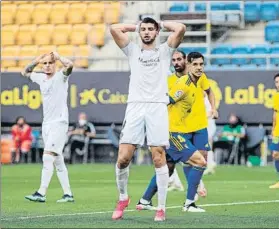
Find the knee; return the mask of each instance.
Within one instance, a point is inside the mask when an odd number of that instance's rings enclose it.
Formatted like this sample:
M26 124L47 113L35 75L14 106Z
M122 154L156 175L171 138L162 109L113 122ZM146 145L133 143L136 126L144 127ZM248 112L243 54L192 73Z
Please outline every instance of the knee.
M47 154L43 154L43 159L42 157L43 165L44 169L51 170L53 170L54 162L55 159L53 155Z
M131 160L130 156L129 158L129 153L125 150L120 150L118 155L118 159L117 162L118 168L123 169L129 166L129 164Z
M118 156L118 160L117 162L118 168L123 169L129 166L130 160L128 157L124 156L120 156L119 158Z
M206 160L201 153L197 153L193 159L191 159L191 163L192 162L194 166L205 167L207 166L207 162Z
M208 151L202 150L200 150L200 152L206 161L207 161L207 159Z
M56 171L58 172L62 172L66 170L67 170L64 160L64 157L60 155L59 155L57 156L56 157L54 162L55 168L56 166Z
M272 157L274 158L272 159L279 160L279 152L275 151L277 152L273 152Z
M160 147L154 147L152 150L152 156L153 162L156 168L159 168L163 166L164 164L165 166L166 161L165 154L164 150Z

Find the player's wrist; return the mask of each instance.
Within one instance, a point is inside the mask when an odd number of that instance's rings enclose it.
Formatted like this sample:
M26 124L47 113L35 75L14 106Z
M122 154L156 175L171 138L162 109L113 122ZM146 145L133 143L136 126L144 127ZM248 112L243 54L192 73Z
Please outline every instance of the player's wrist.
M141 21L139 21L135 26L135 32L139 33L140 29L140 27Z

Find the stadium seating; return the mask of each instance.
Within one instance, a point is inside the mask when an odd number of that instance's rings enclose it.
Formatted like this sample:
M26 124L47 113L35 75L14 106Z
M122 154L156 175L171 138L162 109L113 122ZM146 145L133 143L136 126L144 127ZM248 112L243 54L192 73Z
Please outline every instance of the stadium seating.
M88 45L81 45L77 47L76 51L75 56L79 57L83 57L84 58L79 58L75 60L74 65L77 67L83 68L87 68L88 66L88 58L86 57L91 56L91 47Z
M38 45L47 45L51 43L52 34L54 27L54 25L48 24L38 26L35 33L34 38L34 43Z
M112 2L108 4L105 4L104 18L104 22L110 24L116 23L119 22L120 18L121 9L121 5L120 2Z
M61 46L57 46L57 52L61 55L69 58L75 55L75 46L71 45L59 45Z
M4 4L3 6L1 1L1 19L2 25L11 24L15 23L14 22L15 15L17 7L17 5L13 4Z
M270 48L270 54L278 54L279 56L279 46L274 46ZM279 58L271 58L271 64L277 66L279 66Z
M54 45L46 45L42 46L39 46L37 51L38 55L40 55L48 53L55 51L56 51L56 46Z
M34 9L34 5L31 3L29 4L22 4L18 5L15 17L15 20L16 24L29 24L31 23L31 19L32 13Z
M268 54L269 52L269 47L266 45L257 45L251 48L251 54ZM251 60L251 64L260 65L266 65L266 59L264 58L252 58Z
M49 21L49 17L52 7L52 5L47 3L42 3L44 4L38 4L36 5L34 10L32 14L32 20L33 24L47 24Z
M98 46L103 46L105 43L105 34L106 28L105 24L96 24L92 26L92 28L89 33L89 43Z
M18 45L32 45L33 43L33 38L35 34L36 30L36 25L32 24L28 24L30 25L22 25L20 26L17 34L16 39Z
M231 45L221 45L217 47L216 47L211 50L211 54L229 54L231 53L231 49L232 49ZM211 64L216 65L229 65L231 61L229 60L231 59L225 58L216 58L211 60Z
M210 5L210 9L214 11L227 10L240 10L240 3L238 2L211 2ZM206 2L196 2L195 5L195 11L206 11Z
M262 1L244 1L244 18L246 22L257 22L261 20L268 21L275 20L279 18L279 2L275 1L266 1L268 2ZM210 2L210 7L212 11L241 10L241 5L240 1L222 1L214 2ZM169 12L173 13L178 12L189 12L189 7L188 3L182 2L174 2L169 9ZM202 1L200 2L196 2L194 8L195 12L202 12L206 11L206 1Z
M19 47L17 46L7 46L3 48L2 47L1 54L2 59L1 62L1 67L4 68L9 67L13 67L17 66L17 61L13 59L7 60L3 58L8 57L18 57L19 53Z
M8 67L4 69L6 70L4 71L11 72L20 72L24 69L21 67ZM36 68L35 69L36 71Z
M225 8L225 4L222 2L211 2L210 6L211 5L210 9L211 7L211 10L224 10Z
M261 3L260 12L260 16L261 20L265 21L269 21L278 19L279 15L279 6L278 2L274 1L272 2L263 2Z
M69 40L69 36L71 32L72 28L72 25L68 24L63 24L59 25L56 25L54 28L52 36L52 44L57 45L61 45L68 44Z
M19 28L18 25L5 25L7 26L3 26L1 32L1 44L2 46L9 45L15 45L16 41L16 36Z
M69 4L65 4L61 3L59 4L53 4L52 11L51 9L50 16L50 24L65 24L67 21L66 22L68 10L69 8Z
M84 17L85 17L85 21L90 24L95 24L102 23L104 19L103 18L104 13L105 9L104 4L103 2L89 2L87 6ZM92 13L93 12L95 13Z
M242 46L233 47L231 53L234 54L249 54L250 52L250 47L248 47L244 45ZM232 62L230 63L237 65L243 65L251 63L249 62L251 61L247 58L232 58Z
M279 42L279 21L272 21L268 22L268 23L265 28L265 40L271 42L271 43L278 42Z
M244 15L245 21L250 22L256 22L260 21L260 9L261 3L259 2L252 2L246 1L244 7Z
M78 24L73 26L72 31L70 37L70 43L73 45L80 45L87 44L87 36L89 31L91 27L87 24Z
M73 24L83 23L85 11L86 11L87 5L83 3L71 3L69 10L67 15L68 23Z
M186 53L193 52L199 52L203 54L206 54L207 48L205 47L184 47L180 48Z
M241 6L240 8L240 2L224 2L224 10L240 10Z
M186 3L175 2L169 9L169 10L171 13L180 12L187 12L189 9L189 5Z
M18 66L23 68L24 67L32 61L35 56L37 56L37 46L35 45L25 45L27 46L22 46L19 51L19 57L30 57L30 59L26 59L20 60L18 62Z

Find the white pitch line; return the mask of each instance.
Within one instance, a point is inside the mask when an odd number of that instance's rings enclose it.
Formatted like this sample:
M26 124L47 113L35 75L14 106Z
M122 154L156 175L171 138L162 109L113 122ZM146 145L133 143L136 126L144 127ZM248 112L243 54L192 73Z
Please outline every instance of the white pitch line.
M97 212L88 212L80 213L60 214L43 215L35 216L25 216L14 218L3 218L0 220L4 221L23 220L34 219L52 217L59 217L70 216L87 215L102 214L111 213L114 211L101 211ZM279 200L271 200L267 201L254 201L240 202L222 203L210 204L198 205L201 207L205 207L224 206L245 205L259 204L272 203L279 203ZM172 206L166 208L169 209L182 208L181 204L180 206ZM134 212L138 210L133 209L127 210L124 211L127 212Z

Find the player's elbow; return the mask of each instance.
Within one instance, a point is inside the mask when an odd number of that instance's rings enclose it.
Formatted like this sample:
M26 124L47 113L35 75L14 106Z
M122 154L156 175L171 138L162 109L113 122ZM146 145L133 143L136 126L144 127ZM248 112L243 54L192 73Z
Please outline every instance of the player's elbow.
M117 24L114 24L110 25L110 32L112 35L116 33L117 33L117 32L119 29L119 25Z
M186 31L186 26L184 24L180 24L180 27L179 25L178 31L179 33L184 35L184 34Z

